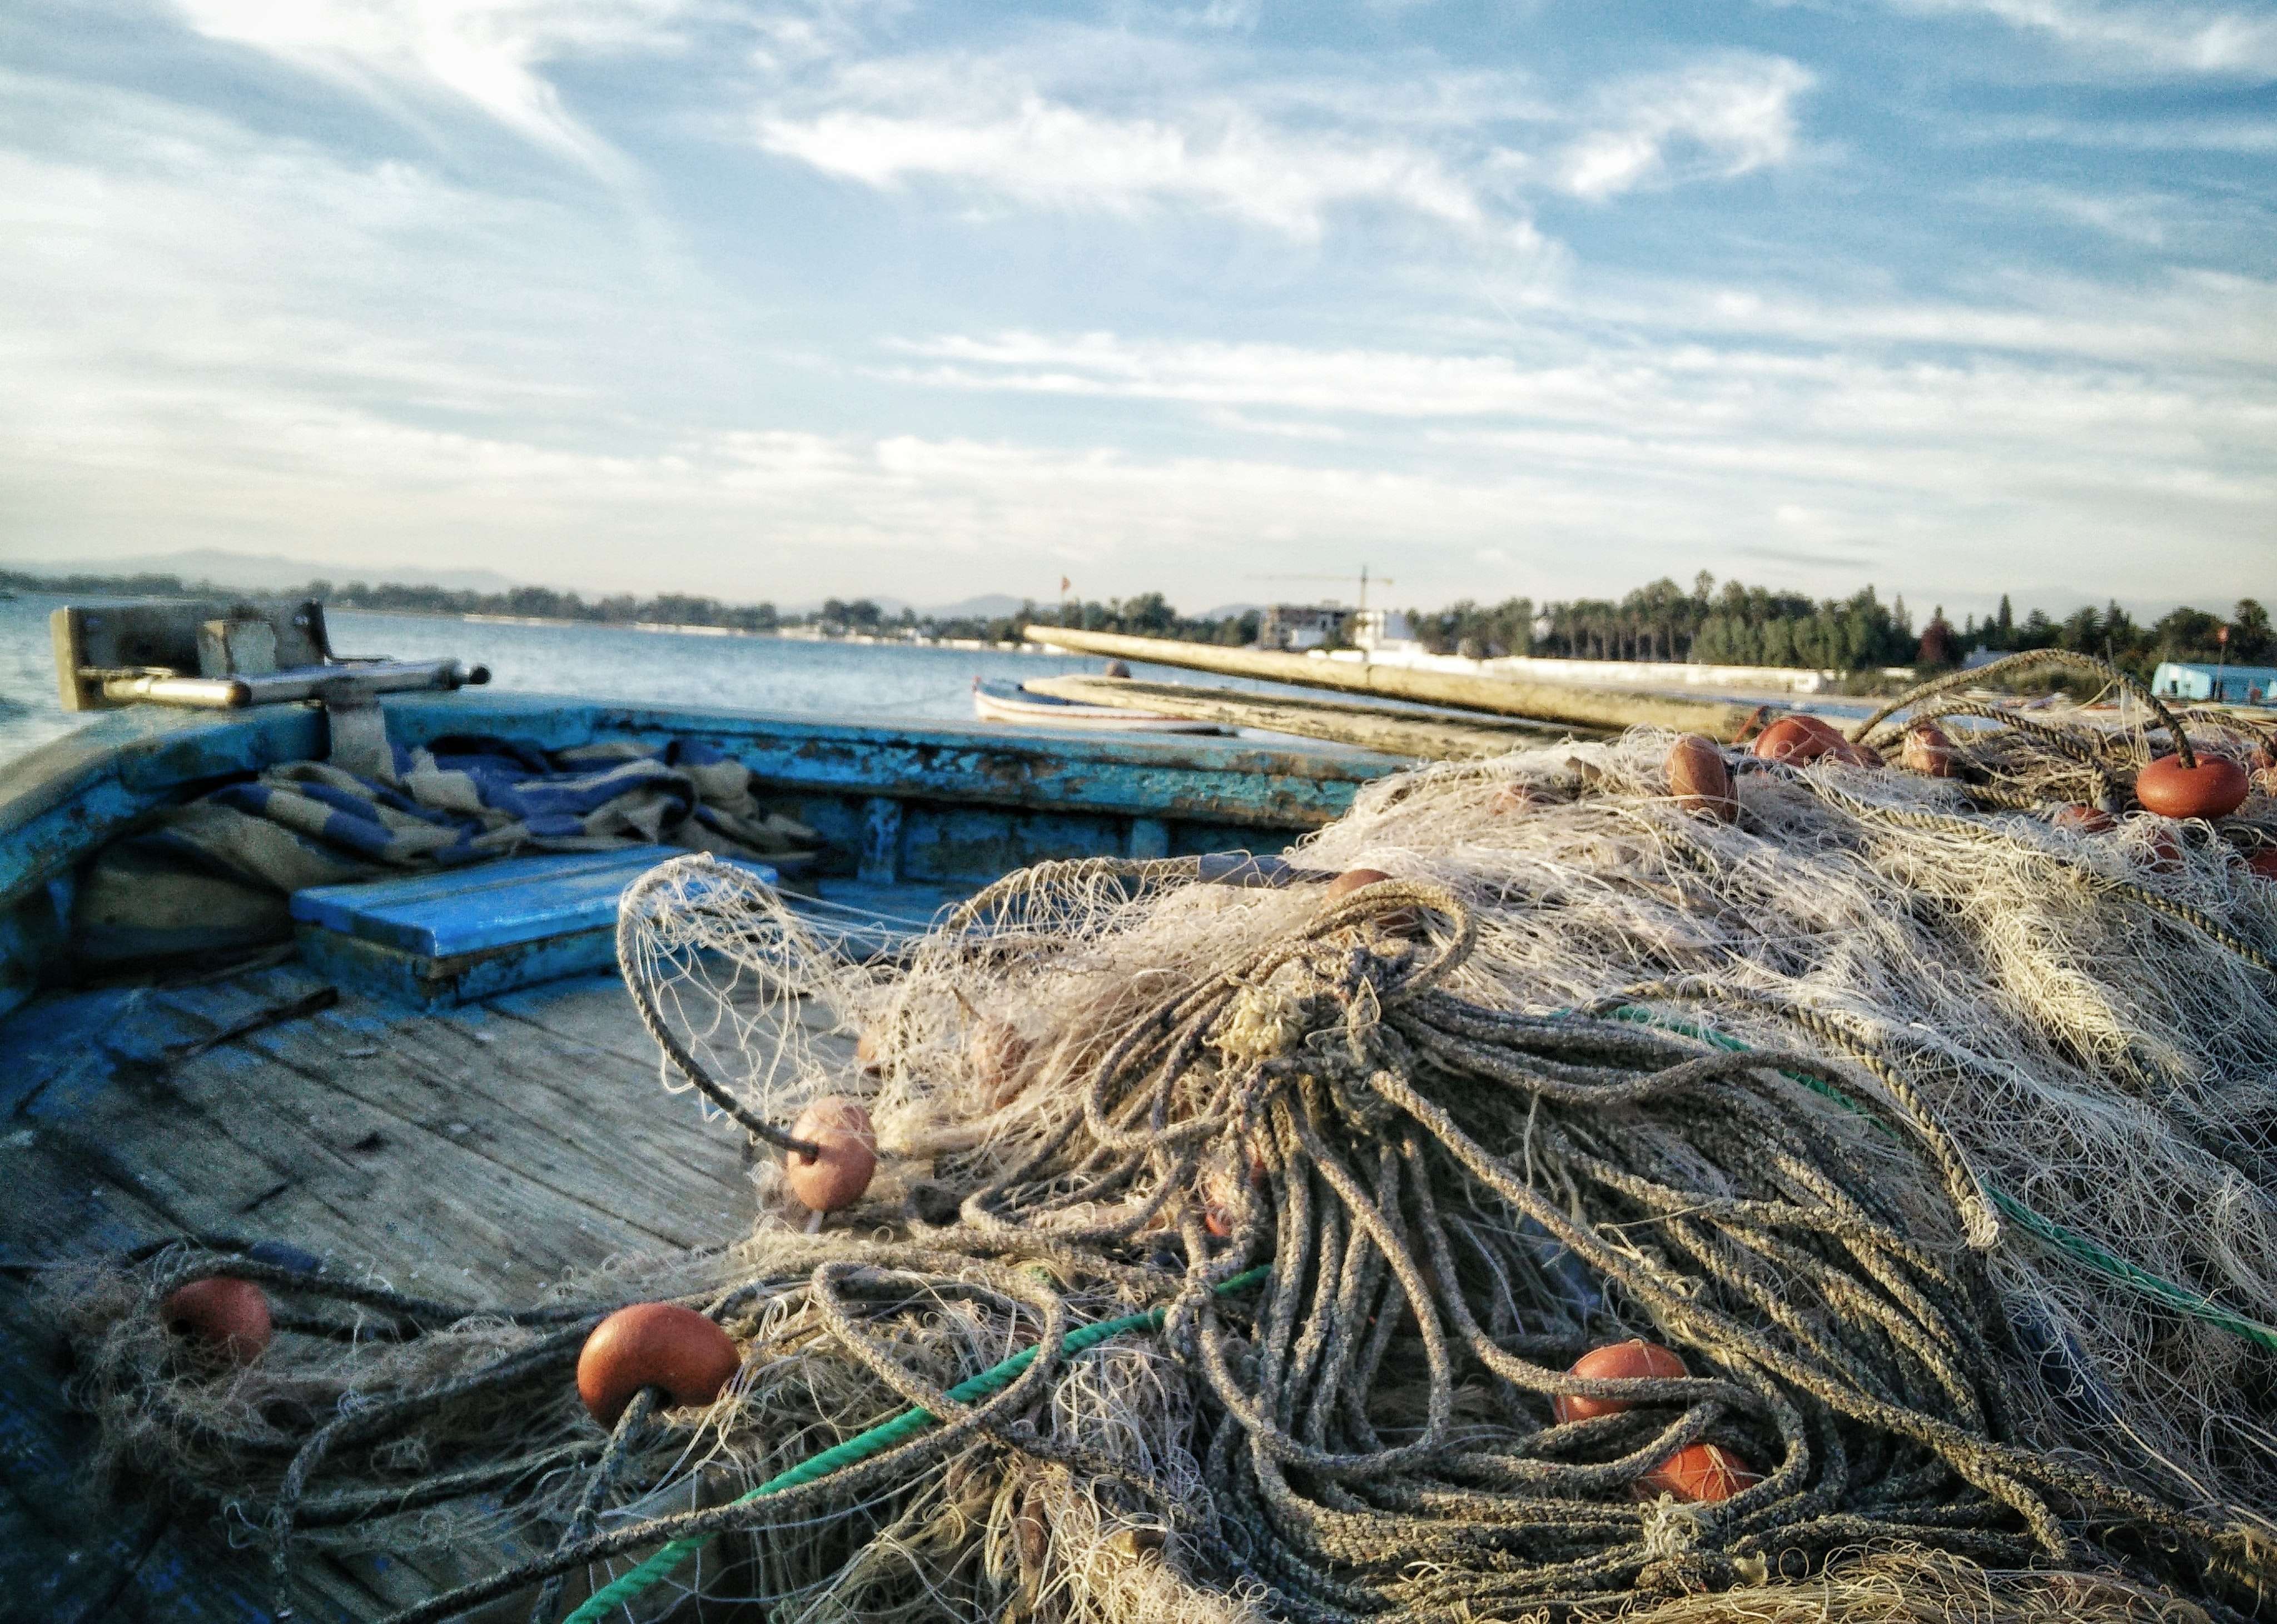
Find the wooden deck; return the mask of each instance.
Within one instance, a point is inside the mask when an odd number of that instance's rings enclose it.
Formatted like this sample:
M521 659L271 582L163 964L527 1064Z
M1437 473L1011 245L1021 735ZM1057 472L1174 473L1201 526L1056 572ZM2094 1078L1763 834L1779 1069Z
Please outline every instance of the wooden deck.
M68 1623L271 1618L274 1595L262 1553L229 1548L207 1519L102 1501L83 1486L89 1427L63 1407L64 1355L32 1300L41 1264L189 1231L279 1239L339 1264L374 1265L399 1288L504 1301L528 1299L561 1271L625 1252L714 1242L741 1233L755 1216L738 1134L702 1121L697 1099L660 1090L655 1054L613 975L590 975L431 1015L345 994L331 1007L261 1023L282 1011L302 1010L327 984L298 962L196 984L45 994L0 1022L0 1614ZM375 1558L346 1562L318 1554L301 1558L293 1582L295 1618L363 1620L409 1605L488 1566L480 1560Z

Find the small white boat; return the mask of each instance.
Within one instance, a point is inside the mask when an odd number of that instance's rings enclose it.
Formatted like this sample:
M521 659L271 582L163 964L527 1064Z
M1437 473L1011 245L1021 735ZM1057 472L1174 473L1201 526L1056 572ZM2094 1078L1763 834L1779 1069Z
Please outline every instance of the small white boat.
M972 691L974 711L979 719L1024 725L1191 734L1223 734L1233 731L1221 725L1106 706L1085 704L1030 692L1022 685L1004 680L975 678Z

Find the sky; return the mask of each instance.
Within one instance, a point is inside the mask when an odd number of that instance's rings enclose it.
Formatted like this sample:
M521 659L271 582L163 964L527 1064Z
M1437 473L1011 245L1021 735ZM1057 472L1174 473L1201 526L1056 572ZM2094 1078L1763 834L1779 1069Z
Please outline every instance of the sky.
M1381 603L1600 596L1701 572L1828 596L1871 585L1961 618L1995 602L2227 604L2277 587L2277 0L1557 0L919 5L901 0L13 0L0 10L0 558L83 561L206 546L306 558L341 576L476 566L552 586L795 601L873 591L909 600L1164 591L1182 607L1329 595L1366 564Z

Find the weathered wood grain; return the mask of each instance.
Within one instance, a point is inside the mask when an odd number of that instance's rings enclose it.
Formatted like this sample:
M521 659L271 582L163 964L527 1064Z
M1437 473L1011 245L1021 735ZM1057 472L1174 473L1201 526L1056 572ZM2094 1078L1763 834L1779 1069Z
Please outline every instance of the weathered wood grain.
M45 996L0 1025L0 1613L68 1620L252 1620L270 1616L275 1597L264 1558L229 1548L206 1520L102 1497L82 1480L92 1442L88 1423L65 1406L61 1352L37 1294L45 1264L172 1233L203 1231L279 1238L337 1264L372 1268L400 1286L480 1301L523 1301L561 1276L621 1254L720 1241L749 1226L753 1201L738 1135L704 1120L695 1099L659 1089L652 1052L614 978L588 977L433 1019L354 997L197 1049L267 1010L306 1007L321 981L291 964L195 986ZM475 1549L337 1559L314 1552L296 1559L288 1591L298 1619L368 1620L492 1568L501 1553Z
M1337 661L1265 650L1237 649L1034 625L1023 629L1027 641L1066 649L1310 687L1335 688L1548 722L1611 730L1649 725L1702 732L1727 741L1738 738L1755 714L1754 707L1680 697L1431 671L1381 664Z
M1472 722L1298 696L1124 679L1070 676L1037 680L1026 686L1039 693L1088 704L1107 705L1329 740L1386 754L1426 759L1474 759L1571 737L1575 730L1517 724Z

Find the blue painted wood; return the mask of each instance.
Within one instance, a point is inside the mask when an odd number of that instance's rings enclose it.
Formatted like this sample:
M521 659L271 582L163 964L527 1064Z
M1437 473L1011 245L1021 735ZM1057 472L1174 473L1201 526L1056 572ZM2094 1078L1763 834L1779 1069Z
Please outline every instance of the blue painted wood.
M605 853L542 854L387 880L313 888L294 894L291 909L295 921L430 957L452 957L613 925L618 900L630 883L656 865L684 854L674 847L650 846ZM738 861L737 865L773 886L780 876L768 865Z
M902 801L891 796L872 796L864 802L863 832L857 874L860 879L871 884L892 884L901 874L903 820Z
M1131 817L1165 823L1172 853L1275 846L1341 814L1360 785L1405 763L1341 747L1177 736L1044 734L1001 727L910 726L689 709L613 705L473 688L453 694L401 695L384 701L393 739L414 747L447 734L501 733L550 748L606 740L660 746L680 739L720 748L750 765L764 793L789 800L843 852L859 852L865 801L884 794L902 804L902 876L981 880L1031 861L1124 850ZM75 732L0 769L0 911L11 910L156 808L278 763L322 756L322 711L295 703L240 712L195 713L143 707L102 713ZM34 983L56 959L30 932L0 932L0 1000ZM980 813L998 812L986 839L977 821L922 836L921 819Z
M1170 850L1170 828L1164 820L1150 817L1136 817L1131 820L1127 839L1127 855L1133 860L1146 861L1168 857Z

